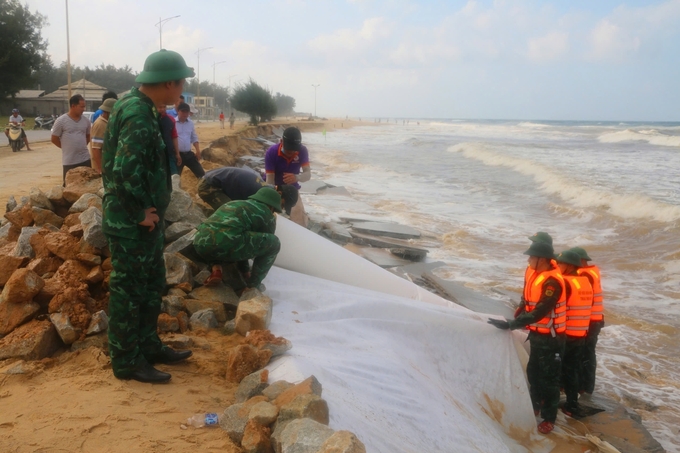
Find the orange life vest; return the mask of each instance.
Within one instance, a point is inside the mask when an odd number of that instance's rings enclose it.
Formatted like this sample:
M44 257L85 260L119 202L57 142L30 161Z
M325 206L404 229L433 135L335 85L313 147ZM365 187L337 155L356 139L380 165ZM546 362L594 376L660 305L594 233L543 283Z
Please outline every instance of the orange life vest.
M593 299L593 289L587 277L583 276L575 276L569 275L563 277L570 289L570 293L566 303L566 335L572 337L586 337L591 317L591 310Z
M578 276L579 275L587 276L592 284L593 294L593 303L591 313L591 321L595 322L598 321L603 321L604 317L603 306L603 294L601 284L601 276L599 268L595 265L584 267L577 269Z
M528 326L529 330L544 334L549 334L553 336L559 333L564 333L566 328L566 295L564 279L555 261L551 259L551 264L553 269L542 272L527 272L527 279L524 290L524 297L526 302L525 311L528 313L535 309L543 294L543 284L547 279L551 277L558 281L562 290L561 295L554 309L542 319L535 323Z

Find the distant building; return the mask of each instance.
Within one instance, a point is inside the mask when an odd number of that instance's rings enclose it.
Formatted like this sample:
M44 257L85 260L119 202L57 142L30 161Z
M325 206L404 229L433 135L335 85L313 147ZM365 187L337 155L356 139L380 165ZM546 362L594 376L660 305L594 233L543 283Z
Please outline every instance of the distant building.
M195 96L195 105L201 118L214 118L216 115L216 111L214 102L214 98L210 96Z

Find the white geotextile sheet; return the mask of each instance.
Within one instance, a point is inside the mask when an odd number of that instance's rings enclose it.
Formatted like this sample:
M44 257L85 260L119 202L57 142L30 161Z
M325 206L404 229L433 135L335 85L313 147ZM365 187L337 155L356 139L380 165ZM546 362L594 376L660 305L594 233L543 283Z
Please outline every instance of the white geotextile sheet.
M276 236L280 239L281 248L274 265L290 270L354 286L425 301L435 304L461 309L463 308L421 288L416 285L393 274L379 267L365 259L310 231L281 216L277 216Z
M274 267L266 278L267 293L274 301L271 331L290 340L294 348L269 364L270 382L282 379L297 383L313 374L323 385L323 397L329 404L331 429L352 431L365 443L368 452L548 452L554 444L538 434L521 363L511 334L488 325L484 318L468 310L450 308L347 285ZM315 250L298 250L301 259ZM326 256L331 261L338 257Z

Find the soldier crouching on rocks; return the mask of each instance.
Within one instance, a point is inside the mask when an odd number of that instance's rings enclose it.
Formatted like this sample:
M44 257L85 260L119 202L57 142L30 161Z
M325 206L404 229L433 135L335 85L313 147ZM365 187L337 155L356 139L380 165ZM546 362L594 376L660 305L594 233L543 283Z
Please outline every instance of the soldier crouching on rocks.
M215 285L222 281L222 269L220 263L237 263L237 267L246 284L244 291L250 288L257 288L264 279L272 266L280 249L279 239L274 235L276 224L274 212L281 213L281 195L271 187L263 187L244 201L232 201L221 206L206 220L198 227L193 242L196 252L212 266L212 273L205 283L206 287ZM252 271L249 265L248 259L253 259Z
M194 77L194 72L177 52L161 50L147 57L143 70L135 80L142 84L117 102L110 116L102 150L104 195L103 200L103 231L108 241L113 269L110 276L110 296L109 300L110 322L108 334L110 355L114 374L117 378L156 383L170 381L171 375L153 368L152 363L176 363L189 357L192 351L176 351L163 345L157 334L157 320L160 313L162 291L165 287L165 267L163 257L164 233L164 215L170 201L171 187L167 155L160 129L157 106L175 103L182 92L186 77Z

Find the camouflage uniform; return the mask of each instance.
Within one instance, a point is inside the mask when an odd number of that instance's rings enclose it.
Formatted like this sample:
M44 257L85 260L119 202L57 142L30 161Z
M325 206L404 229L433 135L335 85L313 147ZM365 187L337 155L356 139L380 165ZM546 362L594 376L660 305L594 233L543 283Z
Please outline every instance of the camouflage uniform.
M164 348L156 332L162 292L165 285L165 267L163 257L164 231L164 214L170 201L171 185L167 156L159 125L159 115L150 98L134 88L116 104L109 120L103 147L103 183L105 191L103 202L103 231L107 238L110 250L113 269L110 276L109 325L109 347L114 375L120 378L127 377L147 361L151 361ZM160 220L153 231L138 224L145 219L145 209L155 207Z
M194 247L198 254L212 264L216 264L228 262L237 262L238 270L245 274L249 270L248 259L254 259L250 278L246 281L247 287L257 287L265 277L273 264L280 249L279 239L274 235L276 224L275 217L267 205L255 200L231 201L218 208L216 212L198 227L194 240Z
M553 336L531 331L528 337L530 344L530 356L527 365L527 378L529 382L530 395L534 411L540 411L543 419L554 423L557 415L560 397L560 385L562 365L566 337L564 333ZM562 293L562 289L559 282L553 278L548 278L542 285L542 296L535 309L528 313L521 310L516 319L509 321L509 329L515 329L520 328L539 321L554 309Z

